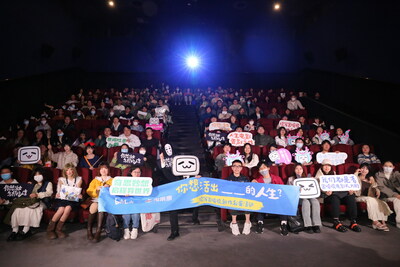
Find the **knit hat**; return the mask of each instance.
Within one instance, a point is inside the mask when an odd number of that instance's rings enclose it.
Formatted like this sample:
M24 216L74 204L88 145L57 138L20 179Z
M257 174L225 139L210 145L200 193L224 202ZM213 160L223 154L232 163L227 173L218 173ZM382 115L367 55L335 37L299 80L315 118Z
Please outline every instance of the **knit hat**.
M331 161L328 159L324 159L321 164L322 165L332 165Z

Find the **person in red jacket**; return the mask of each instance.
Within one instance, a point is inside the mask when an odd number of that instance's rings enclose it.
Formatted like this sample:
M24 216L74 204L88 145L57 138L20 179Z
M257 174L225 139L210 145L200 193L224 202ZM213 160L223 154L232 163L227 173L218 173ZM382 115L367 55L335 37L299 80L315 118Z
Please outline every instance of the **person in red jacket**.
M260 175L257 179L252 180L252 182L260 183L273 184L284 184L281 178L281 177L278 176L270 173L270 169L271 163L266 161L260 161L257 167L259 171ZM285 215L280 215L281 224L280 229L282 237L283 236L287 236L288 234L287 221L287 216ZM256 228L256 232L261 234L263 231L263 226L265 214L263 213L258 213L257 218L258 223L257 224Z

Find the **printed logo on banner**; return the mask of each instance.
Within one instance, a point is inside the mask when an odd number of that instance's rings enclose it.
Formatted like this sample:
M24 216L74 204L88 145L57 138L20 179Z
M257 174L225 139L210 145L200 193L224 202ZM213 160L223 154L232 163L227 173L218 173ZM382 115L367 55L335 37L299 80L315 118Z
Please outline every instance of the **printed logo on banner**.
M206 140L209 141L225 142L227 138L228 134L224 132L219 133L213 132L207 132L206 136Z
M124 144L126 144L127 140L127 138L114 137L112 136L106 139L107 144L106 145L107 148L122 146Z
M228 131L228 132L232 130L231 127L230 123L224 122L214 122L210 123L209 127L209 131L220 130L224 131Z
M60 195L60 199L65 200L77 202L79 202L79 196L81 193L82 188L75 187L71 186L63 185L61 186Z
M0 198L2 199L11 200L9 199L19 198L24 197L22 198L29 197L33 189L34 185L32 184L27 184L21 183L19 184L0 184Z
M324 153L320 152L316 154L316 158L317 162L321 164L324 159L326 159L330 160L332 165L336 166L342 164L344 164L348 156L347 153L342 152L336 153L337 152L332 152Z
M110 188L110 195L129 196L147 196L151 195L153 189L152 184L153 180L149 177L128 177L118 176L113 179L112 184Z
M296 148L296 153L293 154L295 161L301 164L308 163L310 163L312 159L312 156L313 152L309 151L309 150L306 146L304 150L300 150L299 148Z
M225 162L227 166L231 166L233 161L238 160L240 160L243 164L243 160L244 156L239 154L241 153L238 151L236 151L236 154L230 154L228 151L226 158L225 157Z
M283 163L286 164L290 164L292 160L292 157L291 152L284 148L280 148L280 149L273 151L269 153L269 157L271 161L277 163L275 164L279 164Z
M163 130L163 125L162 123L156 124L147 124L146 122L146 128L153 128L151 129L156 130L160 131Z
M348 191L352 190L353 191L357 191L361 189L361 185L360 185L357 177L353 174L347 174L343 175L328 175L322 176L318 179L320 179L320 186L322 191Z
M247 143L252 144L250 145L255 145L255 142L254 142L252 133L248 132L231 132L230 134L229 132L228 138L231 145L236 147L243 146Z
M144 157L142 154L136 153L126 153L118 152L117 155L117 163L127 165L135 165L139 166L144 165Z
M178 155L180 156L175 156L173 159L172 170L174 175L177 176L191 176L199 174L200 170L200 165L198 157L190 155Z
M40 161L41 155L40 148L37 146L25 146L27 147L23 147L19 148L18 153L18 162L19 160L21 164L35 164Z
M293 184L300 187L300 197L301 199L305 199L318 198L320 195L320 188L318 182L315 178L299 178L295 179Z
M300 122L294 121L280 120L278 124L277 128L283 127L288 131L290 131L300 128L301 126Z

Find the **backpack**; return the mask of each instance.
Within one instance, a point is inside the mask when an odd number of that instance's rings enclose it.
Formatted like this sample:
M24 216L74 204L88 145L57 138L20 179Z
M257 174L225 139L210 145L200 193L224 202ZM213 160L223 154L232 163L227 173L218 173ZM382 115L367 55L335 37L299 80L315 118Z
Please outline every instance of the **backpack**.
M304 230L304 225L303 220L300 215L295 215L297 216L288 216L288 227L290 232L296 233L300 232Z
M114 240L118 241L122 238L123 234L123 220L121 216L114 215L112 214L108 214L107 216L105 228L106 233L107 237L108 237Z

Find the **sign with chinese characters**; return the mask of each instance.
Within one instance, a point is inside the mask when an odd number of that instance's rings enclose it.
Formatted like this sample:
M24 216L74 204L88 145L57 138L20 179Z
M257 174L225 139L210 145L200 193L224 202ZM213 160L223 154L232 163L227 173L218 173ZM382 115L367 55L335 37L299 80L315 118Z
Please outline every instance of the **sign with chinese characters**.
M81 193L82 188L75 187L71 186L63 185L61 186L60 195L60 199L65 200L77 202L79 202L79 196Z
M361 189L361 186L359 182L358 183L358 178L353 174L345 174L343 175L328 175L322 176L318 179L320 179L320 187L322 191L348 191L352 190L353 191L357 191Z
M111 136L106 138L106 147L108 148L121 146L127 142L127 138L124 138Z
M230 134L229 132L228 138L231 145L237 147L243 146L247 143L252 144L250 145L255 145L255 140L254 142L252 133L248 132L231 132Z
M39 147L37 146L27 146L19 148L18 153L18 160L20 163L21 164L35 164L40 161L41 156L41 152Z
M154 130L157 130L162 131L163 129L163 125L162 123L156 124L150 124L146 123L146 128L150 128Z
M254 183L242 183L210 178L202 177L182 180L166 184L154 188L150 196L117 196L111 194L112 188L104 187L100 190L99 205L99 211L115 214L148 213L160 212L197 207L207 205L222 208L255 212L296 216L298 206L300 190L298 186Z
M3 199L9 200L11 199L24 197L29 197L33 189L34 185L32 184L25 184L22 183L18 184L0 184L0 198Z
M200 165L198 157L189 155L178 155L180 156L175 156L173 159L172 168L173 174L176 176L194 176L200 173Z
M298 178L294 180L293 185L301 187L300 188L300 197L301 199L305 199L318 198L320 195L320 188L318 182L315 178Z
M110 188L110 194L120 196L149 196L152 192L153 189L152 184L153 180L149 177L128 177L118 176L113 179L112 185Z
M300 122L294 121L280 120L277 126L277 128L284 127L287 131L291 131L300 128L301 126Z
M317 162L321 164L324 159L326 159L330 160L331 164L335 166L337 165L344 164L348 156L347 153L341 152L338 153L334 152L330 152L324 153L320 152L316 154L316 158Z
M117 157L117 162L118 164L131 165L139 166L144 165L144 157L142 154L136 153L126 153L118 152Z
M209 141L225 142L227 140L227 136L228 134L224 132L219 133L213 132L207 132L206 135L206 140Z
M225 122L214 122L210 123L209 127L209 131L220 130L224 131L228 131L228 132L232 130L230 124L231 123Z

